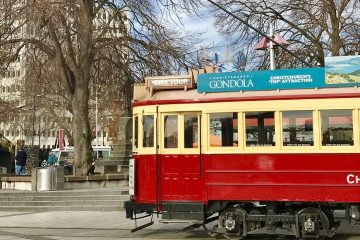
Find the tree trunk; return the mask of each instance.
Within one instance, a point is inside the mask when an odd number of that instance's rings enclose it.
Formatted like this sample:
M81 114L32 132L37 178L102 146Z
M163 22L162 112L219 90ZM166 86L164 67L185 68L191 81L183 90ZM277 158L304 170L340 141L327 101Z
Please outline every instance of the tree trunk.
M91 137L91 133L88 115L88 96L89 92L88 89L79 89L79 86L75 91L72 101L73 117L73 135L75 152L75 166L76 164L75 175L78 176L82 176L86 175L88 169L92 162ZM78 150L81 149L81 151Z

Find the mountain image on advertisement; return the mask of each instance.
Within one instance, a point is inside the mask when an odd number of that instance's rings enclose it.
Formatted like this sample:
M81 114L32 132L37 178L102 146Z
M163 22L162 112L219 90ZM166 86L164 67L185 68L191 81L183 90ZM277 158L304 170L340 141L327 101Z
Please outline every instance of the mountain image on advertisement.
M360 84L360 56L340 56L338 57L329 57L325 58L326 78L326 84Z
M356 76L360 76L360 70L357 70L351 73L351 74Z

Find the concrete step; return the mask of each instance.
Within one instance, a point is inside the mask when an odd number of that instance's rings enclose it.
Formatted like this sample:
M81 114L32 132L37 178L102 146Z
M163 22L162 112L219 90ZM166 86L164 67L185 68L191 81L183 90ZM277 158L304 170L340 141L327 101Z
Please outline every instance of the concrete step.
M126 174L124 175L128 174L128 171L125 171L124 168L121 168L121 165L104 165L102 166L95 166L95 172L100 172L102 174L107 174L114 173L120 174L118 173Z
M132 145L132 143L130 142L114 142L112 146L113 150L120 149L125 149L123 148L127 147L127 149L131 149Z
M125 159L127 160L132 158L131 154L124 154L121 153L117 154L113 154L109 157L108 157L104 159L113 160L118 160Z
M129 165L118 165L117 168L118 168L118 172L122 172L127 173L129 172Z
M103 160L97 161L95 162L95 166L114 165L114 166L121 165L127 165L129 164L129 160L127 159L110 159L108 160Z
M32 201L0 201L0 206L80 206L78 207L85 206L100 206L104 205L109 206L123 206L123 202L127 200L120 201L118 200L107 200L103 199L101 200L73 200L51 201L38 201L40 200Z
M0 211L23 212L39 212L60 211L123 211L124 209L122 205L114 206L109 206L105 205L99 206L87 206L83 205L85 206L0 206Z
M56 196L57 195L51 196L35 196L37 195L28 196L24 195L26 196L0 196L0 203L5 201L89 201L110 200L114 200L119 201L128 199L128 195L97 195L77 196L60 196L62 195Z
M95 189L87 190L77 190L59 191L37 192L6 190L0 190L0 211L26 211L33 212L56 211L119 211L123 210L124 202L129 200L128 191L127 189L108 189L104 190Z
M113 160L116 161L130 161L128 160L132 158L133 157L121 155L117 156L116 155L112 155L112 156L106 158L102 160L99 161L110 161L108 160L113 161Z
M56 191L36 192L31 191L11 190L0 190L0 194L2 197L7 196L12 196L10 195L19 196L19 195L26 196L85 196L92 195L90 196L98 195L96 196L107 195L113 195L117 196L126 195L128 194L128 190L127 188L123 189L113 189L109 188L111 189L95 189L73 190Z

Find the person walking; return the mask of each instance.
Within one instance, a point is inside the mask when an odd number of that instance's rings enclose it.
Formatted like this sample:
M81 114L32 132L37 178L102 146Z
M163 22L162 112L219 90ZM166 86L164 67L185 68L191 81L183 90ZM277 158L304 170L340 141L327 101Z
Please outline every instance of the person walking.
M24 146L21 146L16 155L15 160L15 165L16 163L15 169L16 175L20 175L25 174L25 168L27 157L27 155L23 147Z
M48 161L50 150L50 149L44 147L43 152L42 161L45 161L43 160Z

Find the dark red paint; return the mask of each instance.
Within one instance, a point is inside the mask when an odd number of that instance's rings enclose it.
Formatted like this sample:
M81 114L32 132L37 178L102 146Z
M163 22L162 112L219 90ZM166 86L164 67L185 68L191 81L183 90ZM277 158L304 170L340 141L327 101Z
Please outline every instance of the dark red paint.
M299 201L330 202L360 202L360 184L348 184L347 179L348 174L360 176L360 154L327 154L224 154L200 155L158 155L159 175L159 182L156 184L156 155L136 155L136 201L146 203L156 203L156 195L158 192L159 201L200 201L206 203L210 200L263 201Z

